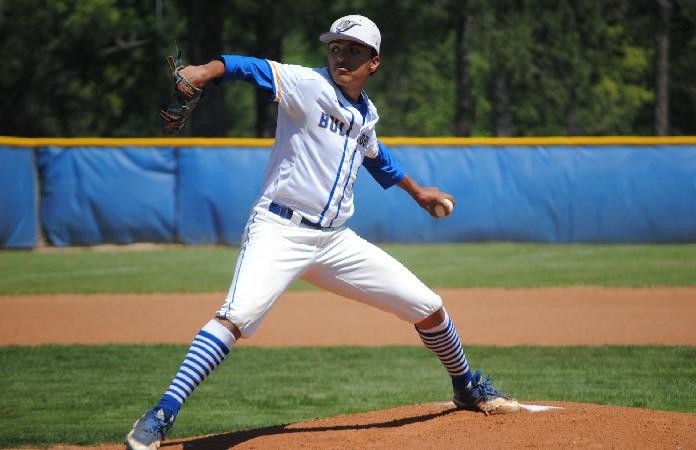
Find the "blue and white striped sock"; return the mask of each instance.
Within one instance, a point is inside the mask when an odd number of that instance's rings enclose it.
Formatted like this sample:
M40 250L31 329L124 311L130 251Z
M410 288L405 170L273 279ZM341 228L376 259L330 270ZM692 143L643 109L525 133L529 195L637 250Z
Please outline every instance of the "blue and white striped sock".
M195 389L224 359L230 351L236 340L232 332L215 320L211 320L202 328L194 339L183 362L168 388L155 408L164 408L168 414L177 415L182 405Z
M460 340L455 327L451 320L445 311L445 320L438 326L428 329L420 329L416 327L418 333L425 346L434 352L438 357L450 375L452 379L453 386L458 389L468 389L472 380L472 375Z

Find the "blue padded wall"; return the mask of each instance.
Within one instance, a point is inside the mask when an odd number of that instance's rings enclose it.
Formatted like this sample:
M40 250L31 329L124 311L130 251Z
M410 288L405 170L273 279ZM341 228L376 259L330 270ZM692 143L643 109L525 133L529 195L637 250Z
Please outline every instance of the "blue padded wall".
M0 248L31 248L37 243L36 184L33 150L29 148L2 147L0 149Z
M410 174L423 185L435 185L455 196L457 204L452 217L442 220L431 220L399 188L380 196L374 183L366 183L367 173L363 173L356 187L356 214L352 221L353 227L364 236L381 241L406 242L489 241L575 242L696 242L696 146L617 146L557 147L522 146L518 147L392 147L392 152Z
M177 221L180 242L187 244L216 244L239 245L242 233L248 218L250 208L259 193L263 177L264 169L270 156L270 149L261 148L202 148L181 148L179 156L179 179L178 188L179 210Z
M458 203L451 218L434 221L398 187L384 191L363 169L356 183L356 213L348 224L367 239L379 242L461 242L484 241L578 242L696 242L696 145L647 146L484 146L430 147L396 146L390 149L411 176L424 186L437 186L453 195ZM238 244L250 209L257 196L271 150L257 147L195 147L185 148L151 147L50 147L36 149L41 185L40 220L49 242L56 246L141 242L179 242L187 244ZM32 150L0 147L0 243L5 247L31 247L36 241L34 175Z
M40 210L41 222L48 241L55 246L86 245L105 243L125 244L135 242L174 242L175 236L176 152L170 148L142 148L88 147L70 148L48 147L38 149L38 162L41 179L41 199Z

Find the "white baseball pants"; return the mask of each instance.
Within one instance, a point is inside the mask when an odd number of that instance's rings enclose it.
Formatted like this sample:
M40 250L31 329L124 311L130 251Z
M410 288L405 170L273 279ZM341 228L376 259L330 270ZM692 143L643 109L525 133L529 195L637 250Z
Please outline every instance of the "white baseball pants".
M391 313L411 323L417 323L428 317L442 307L442 299L426 286L404 266L381 249L360 237L345 226L332 229L315 229L278 216L258 205L253 210L246 227L233 279L225 302L216 315L228 320L239 329L243 337L251 336L279 296L285 291L292 282L299 278L331 292L378 308Z

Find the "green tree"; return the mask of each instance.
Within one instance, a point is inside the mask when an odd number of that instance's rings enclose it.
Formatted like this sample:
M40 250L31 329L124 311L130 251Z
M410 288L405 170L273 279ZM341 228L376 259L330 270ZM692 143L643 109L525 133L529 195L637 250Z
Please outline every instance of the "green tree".
M670 75L669 94L671 99L670 106L670 133L677 135L696 135L696 2L689 0L676 0L672 17L672 30L670 42Z
M491 69L501 68L514 95L509 103L512 113L512 135L595 135L631 133L636 118L644 105L652 101L652 92L644 85L650 66L650 50L635 46L628 38L625 30L626 10L620 2L603 2L599 0L580 2L560 0L552 6L541 1L517 3L517 8L508 9L508 18L491 30ZM497 95L497 84L491 92Z
M378 133L383 136L431 136L452 135L455 110L455 82L454 30L449 27L451 23L447 7L451 3L445 1L423 2L409 0L399 3L398 8L391 4L374 2L364 9L355 8L372 18L378 25L382 33L382 65L367 87L368 92L380 111Z
M656 53L655 70L656 74L655 93L655 134L661 136L667 135L669 128L669 66L670 56L669 52L670 40L671 19L673 7L672 0L657 0L657 6L659 11L656 30Z
M184 1L180 9L187 22L187 54L188 62L192 64L201 64L224 52L223 35L224 17L227 12L225 0L206 0L204 9L199 2ZM195 136L221 136L225 134L229 121L224 97L221 86L212 84L207 87L205 102L205 107L201 107L191 118L190 133Z
M0 5L0 55L5 65L0 82L0 134L39 136L69 136L76 135L109 136L149 134L160 128L157 110L153 107L163 95L152 69L159 48L158 33L154 23L154 2L94 0L25 0L21 1L3 1Z
M660 125L660 133L696 134L696 80L693 76L696 58L696 3L690 0L465 0L378 2L366 0L336 0L328 3L309 0L213 0L204 3L185 0L0 0L0 56L4 62L0 86L0 134L35 136L161 136L161 126L157 110L171 101L171 81L163 58L173 52L176 39L188 63L203 64L221 52L244 54L310 66L324 66L327 52L316 37L341 15L359 13L371 17L382 30L382 67L370 82L367 91L380 110L379 135L445 136L449 135L500 136L653 134L657 117L669 117L669 126ZM246 83L233 83L223 86L211 86L195 115L189 133L198 136L272 136L276 107L265 93ZM656 41L658 30L670 31L668 51ZM671 16L660 19L660 1L671 6Z
M451 26L454 36L454 62L455 106L453 132L456 136L471 136L474 126L474 104L472 92L472 85L470 63L471 65L471 53L470 48L473 23L473 11L469 1L453 1L448 4L448 9L451 13Z

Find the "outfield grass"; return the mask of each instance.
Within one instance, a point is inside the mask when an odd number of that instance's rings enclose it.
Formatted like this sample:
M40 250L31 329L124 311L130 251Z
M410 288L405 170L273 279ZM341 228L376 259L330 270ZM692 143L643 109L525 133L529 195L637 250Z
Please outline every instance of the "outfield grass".
M310 418L386 408L406 404L449 400L451 396L448 376L432 353L421 347L348 348L241 348L235 349L224 365L209 377L188 401L170 437L229 432L247 428L281 424ZM57 443L87 444L120 441L136 418L157 400L170 381L186 351L186 346L47 346L26 348L0 347L0 447ZM497 387L523 400L560 400L696 412L696 348L678 347L591 347L561 348L537 347L469 347L467 352L472 365L493 372Z
M217 433L422 402L443 401L450 398L448 377L435 357L422 347L352 348L239 348L196 392L188 402L170 437ZM138 416L158 399L182 360L186 346L72 346L0 347L0 447L62 443L83 444L120 441ZM548 245L494 243L490 244L384 245L386 249L432 287L533 287L575 285L618 286L695 286L696 278L696 245ZM692 412L696 414L696 347L471 347L466 350L472 365L494 372L497 386L523 400L563 400ZM0 251L0 295L84 293L206 292L227 290L239 249L228 247L185 247L121 252L90 249L50 252L22 251ZM292 289L309 289L308 284L296 283Z
M401 261L431 287L533 287L575 285L619 286L696 286L696 245L569 245L490 243L479 244L383 245L384 249ZM202 292L225 291L229 286L239 248L234 247L184 247L133 251L99 251L92 249L51 252L21 251L0 251L0 295L71 293L95 293ZM291 289L311 289L309 285L299 281Z

